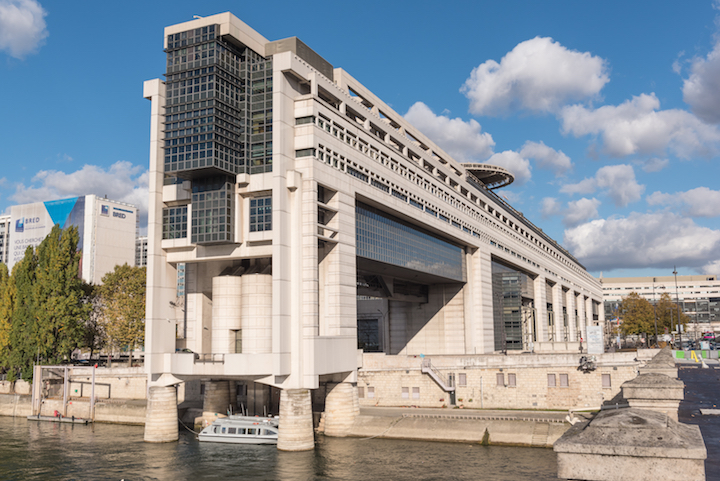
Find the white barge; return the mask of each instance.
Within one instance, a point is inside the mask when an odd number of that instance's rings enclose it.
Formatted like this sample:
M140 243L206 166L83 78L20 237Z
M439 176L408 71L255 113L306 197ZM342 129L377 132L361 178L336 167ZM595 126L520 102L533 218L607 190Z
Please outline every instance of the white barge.
M198 436L199 441L206 442L233 443L244 444L277 444L278 434L279 418L252 416L246 416L231 415L231 416L217 419L210 425L204 428Z

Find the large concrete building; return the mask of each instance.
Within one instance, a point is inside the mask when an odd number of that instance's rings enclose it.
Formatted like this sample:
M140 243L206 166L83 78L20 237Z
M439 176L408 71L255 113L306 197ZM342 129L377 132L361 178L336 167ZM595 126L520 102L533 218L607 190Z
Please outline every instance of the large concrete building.
M37 247L57 223L62 229L73 225L78 229L79 237L78 250L82 251L81 266L81 277L85 282L99 284L106 273L112 271L116 265L128 264L133 265L135 261L135 247L137 212L136 206L91 195L64 199L11 206L9 215L0 217L0 262L7 264L9 270L22 259L28 246Z
M652 277L625 277L613 278L601 277L605 314L605 318L609 320L614 319L617 315L617 310L623 298L633 292L653 303L657 302L663 294L668 294L673 302L678 302L681 309L690 319L687 329L687 333L691 338L696 339L706 332L714 332L720 335L720 279L715 275L677 275Z
M554 345L576 344L589 326L603 321L601 284L568 252L492 191L513 181L512 174L494 165L460 164L345 71L334 67L297 38L269 41L228 12L166 27L164 45L167 56L166 78L146 81L143 95L152 102L151 125L146 366L152 383L146 440L160 441L174 438L172 421L163 425L154 406L170 407L174 382L205 378L208 392L224 391L220 399L229 399L226 379L251 381L280 391L281 449L311 448L310 391L323 386L328 393L325 412L344 412L347 420L357 405L357 373L367 352L379 364L402 356L475 355L506 351L553 350ZM177 309L177 266L185 266L184 309ZM344 416L325 417L331 426ZM179 345L197 353L175 353Z

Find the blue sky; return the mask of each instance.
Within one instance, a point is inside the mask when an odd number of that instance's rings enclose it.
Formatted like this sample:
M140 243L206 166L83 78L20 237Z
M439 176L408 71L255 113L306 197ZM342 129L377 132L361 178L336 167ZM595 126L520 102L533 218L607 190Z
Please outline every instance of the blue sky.
M229 10L269 40L297 36L336 67L342 67L461 162L489 162L506 167L516 175L516 183L498 192L543 230L571 251L595 276L670 275L675 264L681 274L720 273L720 9L711 1L578 1L310 2L257 2L160 0L119 2L0 0L0 141L0 212L12 205L92 193L146 207L150 103L142 97L142 82L164 74L163 27Z

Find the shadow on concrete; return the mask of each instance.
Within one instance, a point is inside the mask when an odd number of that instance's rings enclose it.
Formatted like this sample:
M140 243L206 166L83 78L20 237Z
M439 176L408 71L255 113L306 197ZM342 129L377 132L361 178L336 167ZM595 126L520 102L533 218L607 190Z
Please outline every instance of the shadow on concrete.
M680 404L678 414L679 421L683 423L698 425L701 431L707 451L707 458L705 464L706 480L720 480L720 415L702 415L699 409L720 409L720 370L713 367L705 368L693 366L680 365L678 372L679 379L685 383L684 399Z

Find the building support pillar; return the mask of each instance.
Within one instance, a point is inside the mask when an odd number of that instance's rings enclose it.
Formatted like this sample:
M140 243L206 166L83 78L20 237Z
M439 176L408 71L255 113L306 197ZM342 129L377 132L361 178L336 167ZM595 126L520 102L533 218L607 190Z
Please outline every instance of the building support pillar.
M176 390L175 386L151 386L149 389L149 395L147 404L145 430L144 431L144 441L156 443L173 442L178 440L178 421L177 398Z
M306 451L314 449L314 435L311 396L310 390L306 389L290 389L281 391L279 418L280 416L279 432L277 448L282 451Z
M345 382L334 384L328 384L329 390L326 397L324 419L324 432L326 436L343 437L347 436L359 412L359 406L357 388L353 383Z
M220 381L209 381L205 382L205 391L203 399L203 413L215 413L226 414L231 403L230 390L229 381L222 380Z

